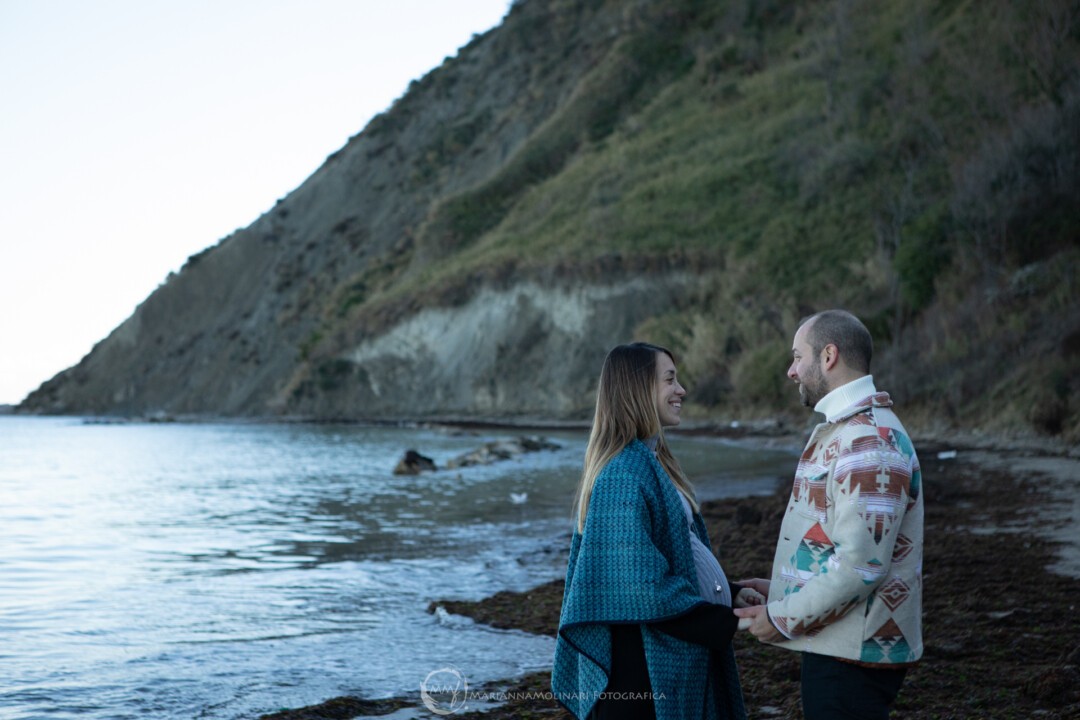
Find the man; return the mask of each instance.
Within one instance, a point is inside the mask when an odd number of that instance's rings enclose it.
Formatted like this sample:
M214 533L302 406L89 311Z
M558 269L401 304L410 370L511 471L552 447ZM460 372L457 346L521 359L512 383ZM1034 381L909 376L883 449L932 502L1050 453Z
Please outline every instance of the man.
M873 342L865 326L850 313L832 309L807 318L795 333L788 377L798 384L801 403L825 415L826 421L816 427L802 455L778 541L771 578L740 581L769 597L767 604L734 611L759 640L802 652L802 698L805 720L886 719L907 669L918 661L922 653L921 619L923 504L920 467L910 439L891 408L889 394L877 391L869 371Z

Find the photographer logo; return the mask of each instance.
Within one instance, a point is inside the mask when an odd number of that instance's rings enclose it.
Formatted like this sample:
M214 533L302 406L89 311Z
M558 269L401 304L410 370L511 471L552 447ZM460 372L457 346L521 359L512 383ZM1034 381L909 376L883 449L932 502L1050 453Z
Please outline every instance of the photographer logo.
M465 675L458 668L451 666L445 666L429 673L420 685L422 702L431 712L440 715L449 715L464 709L468 694L468 685Z

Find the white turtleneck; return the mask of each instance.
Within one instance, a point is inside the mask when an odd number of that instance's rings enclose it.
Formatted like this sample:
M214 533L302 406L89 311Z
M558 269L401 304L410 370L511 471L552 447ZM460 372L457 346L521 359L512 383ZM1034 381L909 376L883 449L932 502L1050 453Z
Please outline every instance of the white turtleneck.
M865 375L833 390L826 395L815 405L814 410L825 415L828 422L835 422L842 412L855 403L877 393L872 375Z

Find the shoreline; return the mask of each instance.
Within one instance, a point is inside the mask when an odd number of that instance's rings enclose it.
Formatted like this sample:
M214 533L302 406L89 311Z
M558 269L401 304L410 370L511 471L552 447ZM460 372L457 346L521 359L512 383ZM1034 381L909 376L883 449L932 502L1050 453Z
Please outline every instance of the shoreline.
M488 417L454 416L379 418L283 416L238 416L153 414L136 416L80 414L48 414L20 411L17 406L10 406L12 411L1 416L15 418L48 418L80 420L87 424L135 424L148 423L215 424L227 423L261 425L289 424L328 425L337 424L376 427L385 427L507 431L589 431L592 419L569 419L555 420L537 417L495 416ZM815 424L808 414L804 420L797 420L791 415L779 415L774 417L742 420L726 418L685 418L679 428L667 431L674 435L732 440L762 449L782 447L801 451ZM984 450L1007 453L1031 453L1080 459L1080 444L1072 444L1062 437L1036 434L1029 431L1004 432L975 429L960 430L954 427L919 427L911 422L912 437L915 444L954 445L958 448Z
M19 411L18 406L11 406L12 413L0 413L0 417L23 418L50 418L80 420L85 424L140 424L144 423L211 424L227 423L261 425L289 424L310 425L351 425L373 427L384 427L505 431L510 432L541 431L589 431L592 419L569 419L555 420L537 417L495 416L438 416L423 418L361 418L345 417L323 418L299 416L236 416L155 414L136 416L79 414L47 414ZM737 442L753 448L802 450L815 424L812 414L800 421L789 415L744 420L701 417L684 419L679 428L667 431L675 436L706 437ZM911 435L916 447L927 444L1011 454L1021 453L1080 459L1080 444L1069 443L1064 437L1035 434L1029 430L1006 432L948 427L919 427L911 423Z
M984 437L977 443L958 437L932 438L915 439L928 490L924 582L924 658L909 674L891 717L917 719L1037 717L1058 720L1080 716L1080 643L1066 632L1080 589L1080 450L1054 452L1043 445ZM767 575L790 483L784 479L772 495L704 502L702 509L714 548L730 578ZM734 640L747 707L752 718L800 719L797 654L761 644L742 633ZM494 627L555 635L564 581L556 580L520 593L505 591L476 602L436 601L430 604ZM541 671L475 690L482 696L499 696L507 701L496 707L454 713L459 720L510 720L514 718L571 718L549 694L551 671ZM421 703L417 695L378 702L342 696L320 705L263 715L260 720L322 720L365 717L418 717L434 717ZM803 445L793 432L782 439L778 436L733 438L760 447Z

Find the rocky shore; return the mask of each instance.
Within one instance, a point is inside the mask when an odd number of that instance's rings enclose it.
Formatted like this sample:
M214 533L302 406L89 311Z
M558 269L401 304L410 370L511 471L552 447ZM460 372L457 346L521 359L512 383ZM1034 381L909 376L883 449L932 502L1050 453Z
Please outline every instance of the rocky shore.
M1044 718L1054 720L1080 717L1080 640L1075 631L1077 606L1080 601L1080 534L1077 515L1080 504L1080 462L1074 457L1045 455L1031 450L994 450L937 446L924 442L918 445L925 478L927 519L924 564L924 633L926 648L922 663L910 672L892 717L914 720L977 718ZM785 481L771 496L709 502L702 506L714 548L731 578L767 575L789 487ZM797 654L760 644L742 633L734 641L750 718L800 719ZM555 634L563 586L557 580L524 593L502 592L477 603L445 601L432 604L496 627ZM480 689L510 699L500 707L483 711L466 709L453 715L461 720L501 720L539 718L571 718L549 695L549 673L535 673L504 687ZM379 702L340 697L322 705L263 716L262 720L327 720L331 718L377 717L411 705L420 707L415 717L434 717L419 704L418 697Z

